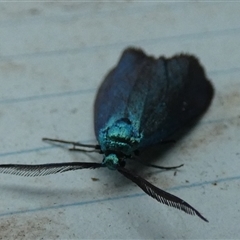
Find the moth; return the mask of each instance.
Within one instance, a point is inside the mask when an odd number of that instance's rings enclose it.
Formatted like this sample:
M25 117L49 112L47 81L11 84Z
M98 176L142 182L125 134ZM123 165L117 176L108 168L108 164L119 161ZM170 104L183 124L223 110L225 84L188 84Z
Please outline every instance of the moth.
M151 56L147 56L141 49L131 48L127 48L122 54L118 63L106 76L97 93L94 108L94 127L98 145L93 145L48 138L42 139L52 142L64 143L73 145L72 150L87 151L86 148L90 151L96 151L103 155L103 162L72 162L41 164L36 165L16 164L4 164L0 165L0 173L13 174L23 176L29 176L34 177L60 173L82 169L87 169L107 168L111 170L115 170L120 173L140 187L144 192L159 202L183 211L187 214L196 215L208 223L208 220L198 211L185 201L155 186L140 176L129 170L125 166L129 159L137 159L137 153L148 147L165 142L176 132L204 113L210 104L213 96L214 91L211 83L207 78L203 68L195 56L186 54L181 54L168 58L163 57L155 58ZM173 169L182 166L170 167L163 167L150 164L146 165L164 169Z

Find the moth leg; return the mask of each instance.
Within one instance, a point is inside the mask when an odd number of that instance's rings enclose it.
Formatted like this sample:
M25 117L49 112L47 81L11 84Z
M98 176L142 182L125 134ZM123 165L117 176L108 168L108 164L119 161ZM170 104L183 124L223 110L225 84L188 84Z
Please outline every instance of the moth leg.
M84 151L88 152L88 150L80 149L74 148L77 147L81 147L92 148L95 150L90 150L90 152L92 151L101 152L100 145L83 144L79 142L68 141L56 139L46 138L41 139L44 141L54 142L57 143L70 144L74 146L68 150L75 151Z
M142 164L150 167L157 168L166 170L170 170L179 168L183 166L185 165L183 164L181 164L177 166L165 167L152 164L144 163L146 162L138 161Z
M81 149L73 147L74 148L70 148L67 150L72 151L87 152L96 152L102 154L103 152L99 149L89 150Z
M166 140L161 142L160 144L175 144L176 142L176 140L170 139L171 140Z
M129 159L137 162L141 164L146 166L160 169L169 170L176 169L181 167L185 165L183 164L181 164L177 166L166 167L152 164L144 162L138 159L133 156L129 157L131 158L127 158Z

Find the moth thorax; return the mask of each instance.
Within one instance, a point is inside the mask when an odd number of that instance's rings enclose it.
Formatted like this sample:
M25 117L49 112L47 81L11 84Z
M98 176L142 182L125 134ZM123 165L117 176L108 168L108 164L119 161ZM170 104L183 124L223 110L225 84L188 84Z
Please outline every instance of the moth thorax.
M141 134L137 131L131 123L129 119L125 118L124 118L114 122L111 126L105 128L102 132L100 140L100 144L102 148L103 151L114 151L121 152L126 155L130 155L133 151L137 149L141 138Z

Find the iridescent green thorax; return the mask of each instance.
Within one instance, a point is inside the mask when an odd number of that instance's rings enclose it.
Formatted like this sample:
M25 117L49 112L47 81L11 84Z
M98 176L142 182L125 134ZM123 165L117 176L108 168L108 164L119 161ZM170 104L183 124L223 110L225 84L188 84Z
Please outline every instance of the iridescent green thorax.
M131 123L129 119L125 118L123 118L116 121L111 124L106 124L106 127L100 131L99 138L99 143L103 152L118 152L128 156L132 154L136 149L138 149L140 141L142 137L142 133L141 135L134 127Z

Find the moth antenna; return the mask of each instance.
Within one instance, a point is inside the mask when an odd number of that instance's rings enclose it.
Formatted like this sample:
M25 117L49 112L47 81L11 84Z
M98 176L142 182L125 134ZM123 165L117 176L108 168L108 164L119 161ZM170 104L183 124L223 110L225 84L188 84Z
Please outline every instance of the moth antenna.
M208 220L204 217L195 209L193 207L183 200L173 195L162 190L151 184L151 183L139 176L134 174L125 168L119 167L118 166L117 170L126 177L132 181L136 184L147 194L158 201L159 202L165 204L165 205L173 207L183 211L188 214L192 215L196 215L206 222L208 222Z
M21 164L1 164L0 167L0 173L16 175L27 177L45 176L46 175L61 173L69 171L73 171L81 169L94 169L104 167L104 165L100 163L82 162L70 162L68 163L57 163L41 164L37 165Z

